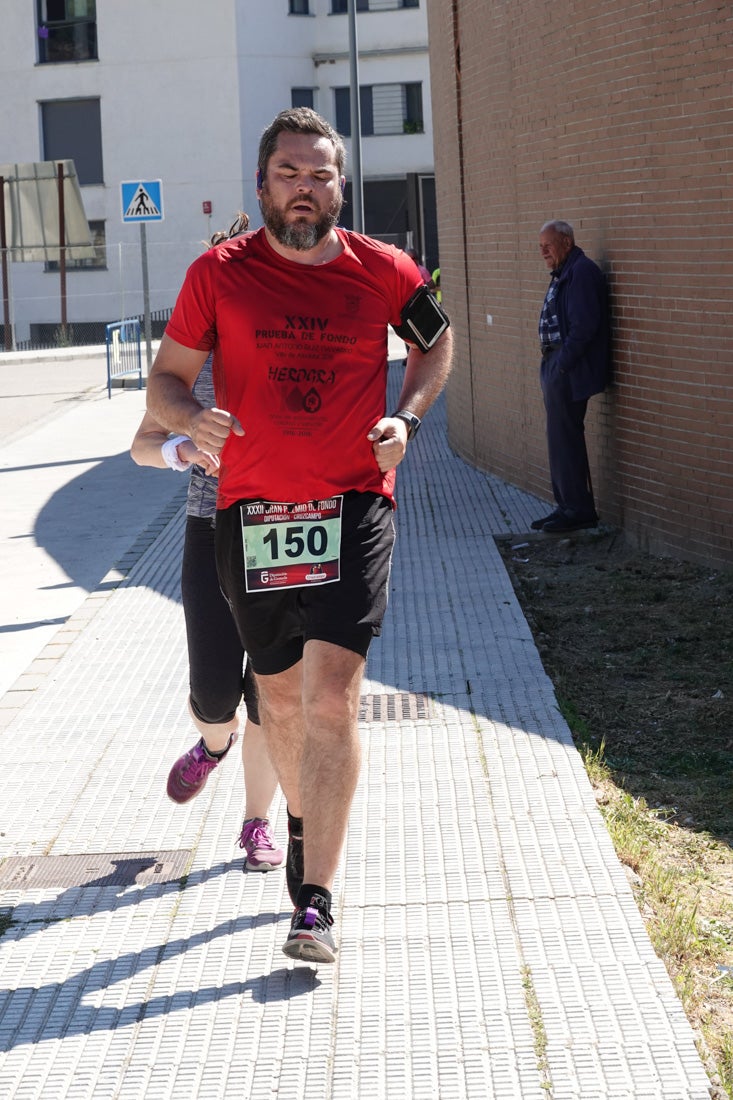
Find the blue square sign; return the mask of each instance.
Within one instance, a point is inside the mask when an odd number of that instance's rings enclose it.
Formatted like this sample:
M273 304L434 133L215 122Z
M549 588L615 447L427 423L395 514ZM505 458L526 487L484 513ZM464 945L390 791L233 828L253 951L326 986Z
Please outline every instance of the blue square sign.
M122 221L126 223L163 221L162 184L161 179L152 181L126 181L121 183Z

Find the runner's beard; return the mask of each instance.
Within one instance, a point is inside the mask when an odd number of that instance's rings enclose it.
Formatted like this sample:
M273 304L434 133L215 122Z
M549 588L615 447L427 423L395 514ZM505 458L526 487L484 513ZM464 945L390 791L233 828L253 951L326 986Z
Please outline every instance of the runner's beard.
M328 211L320 215L315 223L299 219L294 222L286 221L285 211L274 204L263 187L260 198L260 206L265 226L270 231L277 241L285 247L298 251L308 251L315 247L330 231L337 222L343 202L341 195L335 197Z

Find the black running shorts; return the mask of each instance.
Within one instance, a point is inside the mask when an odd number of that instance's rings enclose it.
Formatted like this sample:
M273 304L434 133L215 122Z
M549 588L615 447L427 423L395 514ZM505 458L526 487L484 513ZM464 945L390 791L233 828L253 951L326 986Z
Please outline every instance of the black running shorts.
M387 603L391 558L395 535L392 504L380 494L351 491L343 494L340 580L315 587L288 588L247 593L245 583L241 523L241 506L255 502L243 501L216 513L216 559L222 590L228 601L242 641L255 674L272 675L289 669L301 659L305 642L311 640L325 641L366 656L372 637L379 635Z

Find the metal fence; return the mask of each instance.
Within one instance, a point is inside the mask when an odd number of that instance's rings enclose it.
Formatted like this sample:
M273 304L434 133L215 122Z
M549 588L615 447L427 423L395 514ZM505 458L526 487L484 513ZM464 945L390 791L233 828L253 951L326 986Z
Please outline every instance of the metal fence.
M65 347L104 345L107 339L107 328L119 322L95 321L75 321L63 326L59 323L31 323L30 328L30 339L15 342L15 350L21 351L38 350L50 350ZM151 321L152 339L158 339L162 336L172 311L170 306L169 308L151 312ZM0 324L0 347L3 347L4 335L3 326ZM136 318L142 330L144 324L144 317L141 313Z
M94 262L67 263L65 283L55 262L20 262L7 255L7 291L0 309L0 351L50 350L71 346L105 345L106 325L137 317L144 326L145 297L141 246L137 240L122 244L108 241L97 249ZM205 241L148 241L148 262L149 308L152 321L152 337L157 340L161 336L188 266L205 248Z
M145 298L142 285L142 256L139 242L113 243L109 240L99 246L94 260L67 264L65 308L62 308L61 282L57 264L11 262L10 250L7 255L9 280L8 299L0 310L0 351L40 351L92 345L105 347L107 325L138 317L145 335L144 318ZM192 240L155 241L151 236L147 244L149 271L151 338L155 341L162 336L188 266L206 247L206 239ZM401 247L412 243L403 233L384 234L380 238ZM3 322L7 318L7 333Z
M111 400L112 379L138 374L138 389L142 388L141 326L138 317L110 324L106 326L107 379L108 396Z

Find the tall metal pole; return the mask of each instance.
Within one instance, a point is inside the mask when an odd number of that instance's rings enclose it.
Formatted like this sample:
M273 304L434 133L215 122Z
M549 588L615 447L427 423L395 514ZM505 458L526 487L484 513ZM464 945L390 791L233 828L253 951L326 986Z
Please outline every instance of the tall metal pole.
M10 322L7 247L7 239L5 209L5 178L0 175L0 247L2 274L3 313L4 329L4 341L5 351L12 350L12 335Z
M144 313L144 330L146 346L146 354L147 372L149 376L152 363L152 352L150 302L147 245L146 226L142 220L139 225L140 233Z
M350 110L351 132L353 229L359 233L364 233L364 212L361 152L361 130L359 80L357 28L356 19L356 0L347 0L349 37L350 81Z
M66 267L65 211L64 192L64 167L62 162L58 162L57 169L59 236L59 263L61 310L61 339L64 346L68 341L67 308Z

